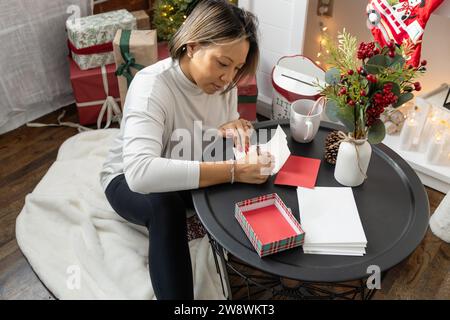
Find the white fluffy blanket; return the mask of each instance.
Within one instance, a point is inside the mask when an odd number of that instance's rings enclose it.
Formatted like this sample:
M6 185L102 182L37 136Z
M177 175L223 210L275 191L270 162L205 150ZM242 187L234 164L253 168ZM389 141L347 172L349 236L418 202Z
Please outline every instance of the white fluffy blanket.
M16 237L22 251L39 277L50 291L59 299L155 299L148 271L148 231L144 228L127 222L114 212L103 193L99 181L99 173L110 144L117 133L119 129L107 129L81 133L68 139L60 148L57 159L32 193L26 196L25 205L16 221ZM194 277L195 291L194 295L196 299L224 299L220 282L206 235L203 239L191 240L190 246Z

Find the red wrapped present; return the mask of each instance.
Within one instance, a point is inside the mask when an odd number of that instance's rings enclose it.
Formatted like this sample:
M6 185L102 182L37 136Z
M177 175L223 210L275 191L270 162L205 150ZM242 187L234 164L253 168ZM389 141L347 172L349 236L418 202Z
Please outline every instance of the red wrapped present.
M254 103L239 103L238 106L238 112L241 118L245 119L249 121L255 121L257 120L256 113L256 102Z
M170 55L168 47L168 43L165 41L161 42L158 42L157 48L158 52L158 60L163 60L169 57Z
M115 63L110 64L105 66L87 70L81 70L75 62L69 56L70 68L70 78L76 102L80 125L89 125L97 123L97 127L100 128L101 122L107 122L107 128L112 120L119 121L121 115L121 111L118 102L120 102L120 96L117 78L115 74L116 68Z
M241 79L241 80L238 84L238 96L257 96L258 94L257 84L256 80L256 76L251 76L253 77L248 77Z
M240 117L250 121L254 121L257 119L256 114L256 107L258 92L256 79L256 75L252 77L247 77L241 80L238 84L238 110Z

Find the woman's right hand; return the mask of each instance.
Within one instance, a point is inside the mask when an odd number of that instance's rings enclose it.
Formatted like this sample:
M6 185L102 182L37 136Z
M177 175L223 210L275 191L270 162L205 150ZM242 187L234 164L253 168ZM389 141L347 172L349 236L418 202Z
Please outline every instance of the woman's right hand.
M235 181L243 183L254 184L261 184L265 183L270 176L272 171L274 167L275 161L274 156L267 152L264 152L259 155L255 155L247 154L244 159L240 160L236 163L235 172Z

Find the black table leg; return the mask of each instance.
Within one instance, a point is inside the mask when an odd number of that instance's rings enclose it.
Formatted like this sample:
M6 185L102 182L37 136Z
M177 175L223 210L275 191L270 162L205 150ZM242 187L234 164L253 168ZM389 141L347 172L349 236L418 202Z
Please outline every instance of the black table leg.
M288 279L266 273L260 272L244 263L231 256L226 257L226 250L208 233L209 241L213 252L216 265L216 269L220 277L222 288L224 295L227 299L232 300L232 296L234 292L241 292L245 289L245 294L236 295L236 299L289 299L312 300L332 300L336 299L347 300L371 300L377 289L368 289L367 284L367 278L356 281L341 283L309 282ZM236 278L236 284L231 285L230 281L230 277ZM381 281L385 277L386 271L381 276ZM287 285L289 281L292 285ZM257 272L248 272L252 270Z

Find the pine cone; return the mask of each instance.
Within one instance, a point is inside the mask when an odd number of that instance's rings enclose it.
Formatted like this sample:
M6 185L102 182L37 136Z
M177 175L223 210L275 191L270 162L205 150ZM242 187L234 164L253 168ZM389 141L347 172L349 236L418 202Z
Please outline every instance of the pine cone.
M338 131L333 131L327 135L325 142L325 160L329 163L335 166L341 138L338 135Z

